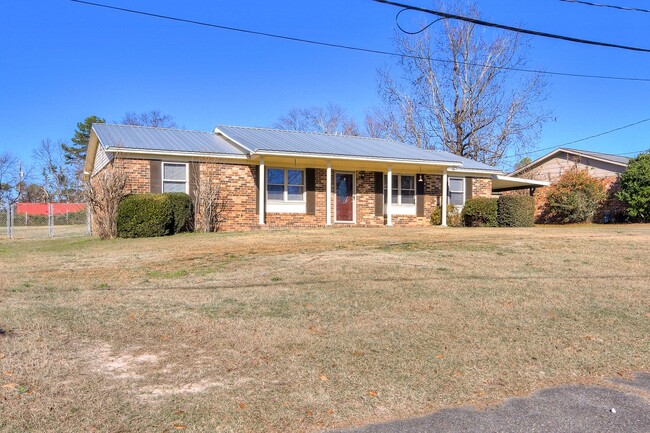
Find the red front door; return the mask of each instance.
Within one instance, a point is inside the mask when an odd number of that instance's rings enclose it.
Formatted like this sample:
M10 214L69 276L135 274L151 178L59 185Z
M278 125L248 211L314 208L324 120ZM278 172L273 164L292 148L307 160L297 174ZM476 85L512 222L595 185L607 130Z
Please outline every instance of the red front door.
M354 175L351 173L335 173L335 191L336 199L335 216L337 222L354 222Z

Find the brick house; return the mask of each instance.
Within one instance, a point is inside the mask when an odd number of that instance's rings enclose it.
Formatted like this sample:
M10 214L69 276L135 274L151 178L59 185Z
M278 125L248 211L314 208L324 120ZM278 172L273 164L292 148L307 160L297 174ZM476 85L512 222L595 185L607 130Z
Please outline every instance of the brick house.
M565 172L573 168L587 171L590 176L601 180L605 186L608 194L607 198L595 216L595 221L604 222L610 221L623 211L623 205L613 196L618 190L618 182L620 174L626 169L630 159L623 156L565 148L559 148L508 174L511 176L516 176L555 183ZM533 193L536 200L536 220L543 223L546 200L547 188L539 188Z
M494 167L445 152L425 150L390 140L256 128L221 126L210 132L105 124L93 124L84 171L87 180L111 166L125 171L128 175L127 188L130 193L184 192L193 195L195 186L202 179L215 179L220 186L226 208L221 230L248 230L253 228L298 226L309 227L340 225L373 226L413 226L430 224L430 216L436 206L442 207L442 225L446 225L445 211L448 202L460 207L471 197L492 195L492 184L537 186L540 182L503 176L502 172Z

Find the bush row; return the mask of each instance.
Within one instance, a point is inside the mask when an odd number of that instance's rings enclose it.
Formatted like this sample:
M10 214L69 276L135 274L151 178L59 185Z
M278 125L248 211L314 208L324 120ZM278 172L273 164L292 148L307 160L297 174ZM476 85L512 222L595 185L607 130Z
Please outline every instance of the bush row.
M117 237L130 238L164 236L190 230L193 217L192 202L190 196L184 193L167 193L163 194L133 194L125 196L119 203L117 215Z
M478 197L467 200L460 215L452 204L447 207L447 223L451 226L484 227L530 227L534 225L535 205L533 197L521 195L503 195L497 198ZM431 223L438 226L441 222L441 210L439 206L432 212Z

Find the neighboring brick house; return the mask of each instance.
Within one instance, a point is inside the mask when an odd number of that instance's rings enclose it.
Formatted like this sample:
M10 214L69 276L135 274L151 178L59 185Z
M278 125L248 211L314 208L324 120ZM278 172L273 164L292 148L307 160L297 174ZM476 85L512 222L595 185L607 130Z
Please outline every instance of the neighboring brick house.
M627 167L629 158L623 156L565 148L559 148L542 157L511 173L510 176L515 176L546 181L554 183L567 171L575 167L582 170L587 170L590 176L602 180L608 192L608 197L599 210L595 220L607 222L623 211L622 204L613 196L618 189L618 180L620 175ZM536 215L538 220L543 219L546 202L546 196L548 188L537 188L534 193L536 201Z
M430 224L430 216L436 206L446 207L448 202L461 207L467 199L476 196L492 196L492 179L503 178L501 171L485 164L444 152L425 150L390 140L256 128L221 126L211 133L207 132L120 125L93 124L85 167L85 177L90 178L110 166L124 171L128 174L127 188L130 193L185 192L193 196L195 187L201 180L210 178L218 181L226 207L221 230L248 230L253 228L298 226L311 227L338 225L379 226L413 226Z

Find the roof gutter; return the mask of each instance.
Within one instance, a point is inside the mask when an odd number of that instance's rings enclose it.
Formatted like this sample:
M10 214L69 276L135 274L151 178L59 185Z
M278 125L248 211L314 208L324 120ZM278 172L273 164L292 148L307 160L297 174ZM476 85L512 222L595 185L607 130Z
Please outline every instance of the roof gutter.
M246 160L250 158L246 155L212 153L190 152L167 151L161 150L142 149L115 147L105 148L106 152L133 154L146 154L162 156L173 156L198 157L216 159L229 159Z
M320 159L339 160L358 161L406 164L435 166L452 167L459 167L463 164L459 162L432 161L424 160L405 160L397 159L373 158L357 156L346 156L323 154L312 154L291 152L273 151L256 151L251 153L251 157L256 156L280 156L296 158L305 158Z

